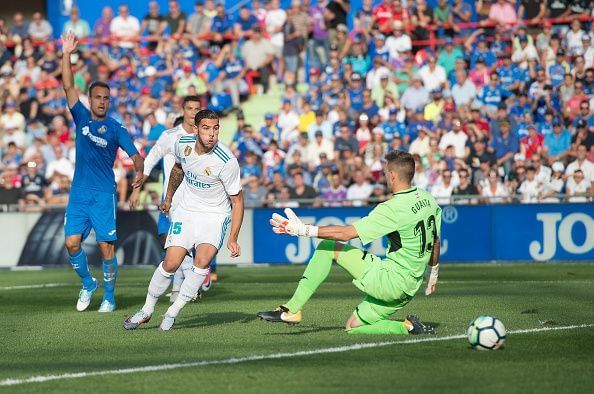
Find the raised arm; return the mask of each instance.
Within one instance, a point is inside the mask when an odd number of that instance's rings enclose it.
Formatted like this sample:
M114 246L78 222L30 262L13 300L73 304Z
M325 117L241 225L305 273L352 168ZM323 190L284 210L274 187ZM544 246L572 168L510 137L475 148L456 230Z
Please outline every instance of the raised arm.
M69 31L62 36L62 81L67 100L68 105L71 109L78 102L79 98L75 88L73 74L72 72L70 56L76 49L78 42L73 31Z
M176 163L173 167L170 174L169 181L167 188L166 194L163 202L160 206L160 210L164 213L168 213L171 206L173 196L180 185L184 177L184 173L180 163Z

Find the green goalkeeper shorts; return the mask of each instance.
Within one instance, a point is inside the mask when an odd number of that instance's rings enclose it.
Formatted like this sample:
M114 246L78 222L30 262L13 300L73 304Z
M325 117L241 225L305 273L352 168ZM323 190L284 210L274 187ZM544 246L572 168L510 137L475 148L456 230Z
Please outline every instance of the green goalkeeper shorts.
M372 254L354 247L346 246L341 253L337 263L352 273L349 267L357 266L363 268L356 271L361 272L360 277L353 279L353 284L367 295L355 310L354 313L361 323L370 324L383 320L404 307L413 297L404 292L399 285L404 280L396 270L395 263L390 260L383 260Z

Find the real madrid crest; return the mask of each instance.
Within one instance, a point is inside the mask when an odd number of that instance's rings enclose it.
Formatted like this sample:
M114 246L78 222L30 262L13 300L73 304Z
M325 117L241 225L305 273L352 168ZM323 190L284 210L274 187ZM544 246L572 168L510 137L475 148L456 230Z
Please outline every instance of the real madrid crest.
M211 167L207 167L204 169L204 173L206 176L210 176L212 172L212 171Z
M190 146L186 146L184 150L184 154L185 156L189 156L190 155L192 151L192 147Z
M98 132L101 134L103 134L107 131L107 127L104 125L102 125L102 126L98 128Z

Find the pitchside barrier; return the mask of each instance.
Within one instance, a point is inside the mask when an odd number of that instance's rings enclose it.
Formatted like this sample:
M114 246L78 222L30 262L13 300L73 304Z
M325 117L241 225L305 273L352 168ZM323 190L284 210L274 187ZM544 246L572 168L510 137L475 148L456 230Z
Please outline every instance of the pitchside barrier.
M594 261L594 205L590 203L563 204L451 205L443 206L441 248L441 262L539 261ZM23 266L48 266L68 264L68 257L63 245L64 240L63 231L64 209L58 209L37 213L0 213L0 226L3 230L0 239L0 267ZM218 257L218 264L273 264L304 263L309 260L319 240L277 235L270 230L269 219L273 212L282 213L282 209L257 208L246 210L240 238L242 256L233 260L224 246ZM121 211L117 217L118 239L116 246L118 261L126 265L156 265L160 260L160 245L156 233L157 212L140 211L135 212ZM373 207L348 207L342 208L296 208L295 212L306 222L320 225L349 224L366 215ZM96 265L101 262L93 231L83 245L92 264ZM384 254L385 245L381 239L367 245L367 250L380 256ZM362 247L360 240L352 240L353 246Z

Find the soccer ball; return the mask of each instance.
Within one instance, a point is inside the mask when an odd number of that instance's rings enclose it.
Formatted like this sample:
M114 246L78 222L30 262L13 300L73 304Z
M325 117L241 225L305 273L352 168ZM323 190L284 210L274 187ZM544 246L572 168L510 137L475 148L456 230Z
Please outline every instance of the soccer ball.
M474 349L483 350L495 350L501 348L505 341L506 335L506 331L502 322L495 317L483 315L472 321L468 329L468 340L470 344Z

